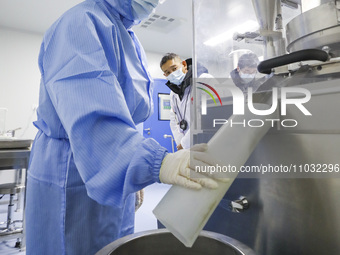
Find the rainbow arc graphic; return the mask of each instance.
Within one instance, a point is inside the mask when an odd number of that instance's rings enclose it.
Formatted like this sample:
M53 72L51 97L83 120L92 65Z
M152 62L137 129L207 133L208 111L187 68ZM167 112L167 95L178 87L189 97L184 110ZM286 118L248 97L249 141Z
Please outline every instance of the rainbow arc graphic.
M197 83L202 85L208 88L215 94L219 101L221 106L222 106L222 102L220 97L216 90L211 86L205 83L201 82L197 82ZM205 92L211 97L215 104L216 106L217 104L217 103L213 95L210 91L206 89L201 87L196 87L199 89Z

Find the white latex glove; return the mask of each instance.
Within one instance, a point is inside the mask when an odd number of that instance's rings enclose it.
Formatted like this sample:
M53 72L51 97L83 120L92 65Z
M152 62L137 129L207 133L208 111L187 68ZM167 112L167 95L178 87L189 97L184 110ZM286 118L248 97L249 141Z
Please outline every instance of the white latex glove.
M195 170L195 166L200 166L204 165L207 166L211 165L215 165L219 163L207 153L205 152L208 148L207 144L198 144L189 149L183 149L178 151L174 153L168 153L163 160L161 166L159 178L162 183L171 184L176 184L187 188L196 189L200 189L204 187L212 189L216 189L218 185L216 181L212 179L215 176L207 175L210 177L198 178L190 178L190 173L197 175L194 170Z

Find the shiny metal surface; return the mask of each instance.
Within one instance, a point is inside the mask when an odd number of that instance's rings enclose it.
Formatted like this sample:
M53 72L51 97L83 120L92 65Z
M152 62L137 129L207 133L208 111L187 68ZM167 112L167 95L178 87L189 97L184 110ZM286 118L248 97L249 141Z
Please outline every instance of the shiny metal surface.
M0 171L4 170L15 169L17 170L19 179L15 181L21 191L26 185L27 177L26 173L24 183L21 182L22 174L22 169L27 170L29 162L30 152L30 148L24 149L0 149ZM25 249L26 244L25 231L25 205L26 201L24 192L24 200L22 214L23 212L22 224L23 228L17 228L8 229L8 228L4 231L2 231L0 237L0 241L18 238L21 238L20 246L21 249ZM4 193L12 190L4 189ZM1 186L5 188L7 185ZM12 187L6 187L9 188L14 188ZM12 222L15 223L15 221Z
M28 139L18 139L14 137L6 137L4 138L0 138L0 149L16 149L27 148L31 146L32 142L32 140Z
M281 0L252 0L253 5L254 9L258 22L260 25L260 35L264 38L265 54L264 59L271 58L285 53L285 41L283 40L281 31L282 27L282 19Z
M231 209L232 212L236 212L239 213L244 211L248 209L249 207L249 203L245 196L240 196L240 198L236 200L232 201L231 201L230 205Z
M170 233L164 229L159 230L154 230L136 233L119 239L100 250L96 255L121 255L125 254L142 255L194 255L198 254L211 255L255 255L254 251L237 240L231 238L220 234L207 231L202 231L192 248L187 248Z
M254 250L256 254L267 255L309 255L332 254L339 254L339 242L340 237L339 230L340 226L339 215L340 205L338 197L340 186L340 179L269 179L237 179L228 192L227 197L236 197L240 194L246 195L250 201L250 208L243 213L234 213L227 211L220 207L216 209L210 222L206 225L205 229L222 233L238 240L246 244Z
M340 45L339 40L340 36L339 15L339 10L334 1L332 1L319 6L301 14L288 23L286 27L287 46L287 50L291 52L309 48L319 48L321 49L325 46L329 46L335 56L339 56Z
M299 8L299 4L301 4L301 1L299 0L298 1L294 0L281 0L281 4L290 8L294 8L295 9Z
M277 13L277 5L281 2L277 0L252 0L253 5L255 12L257 18L261 29L273 31L274 29L275 20Z
M301 6L302 12L305 12L313 8L317 7L321 5L332 1L333 2L335 1L333 0L301 0Z
M256 254L267 255L307 255L340 254L340 176L325 175L321 178L306 178L306 175L291 175L286 177L274 178L263 177L250 179L237 178L223 199L224 203L220 203L204 229L220 233L240 241L254 250ZM290 52L312 48L322 49L325 45L329 47L332 58L325 63L298 63L293 67L270 79L276 87L288 87L293 86L307 89L311 92L312 98L305 106L314 115L309 118L305 116L293 105L287 107L287 114L284 118L297 120L299 124L296 128L288 128L282 127L271 130L258 145L248 160L246 164L250 166L258 166L262 164L280 165L327 164L340 164L340 59L334 57L339 56L340 30L339 21L340 1L328 1L320 0L317 7L303 13L288 23L287 28L288 48ZM273 19L275 10L274 5L275 1L257 1L253 1L262 30L274 28ZM238 213L229 206L231 201L239 200L240 196L246 197L249 205L248 209ZM194 136L197 142L208 142L210 133L205 128L202 117L198 126L207 132ZM217 58L218 54L210 56L210 59ZM203 54L198 54L194 56L200 58ZM223 108L227 109L227 105L223 102ZM301 1L310 3L315 0ZM214 110L208 109L210 113Z
M290 175L285 178L270 178L244 179L238 178L227 192L224 199L229 201L237 199L241 196L246 196L250 207L241 213L234 213L220 205L216 210L204 229L224 234L240 241L254 250L256 254L301 255L339 254L340 248L340 173L335 176L326 175L321 178L306 178L306 175ZM299 86L308 89L312 95L310 102L306 104L306 108L312 112L313 117L307 118L293 107L287 108L287 116L282 117L295 119L299 122L299 126L292 128L273 129L263 138L247 161L246 165L255 166L262 164L270 164L274 166L292 164L296 165L325 164L340 164L340 98L339 62L325 64L303 67L291 77L280 80L286 86Z

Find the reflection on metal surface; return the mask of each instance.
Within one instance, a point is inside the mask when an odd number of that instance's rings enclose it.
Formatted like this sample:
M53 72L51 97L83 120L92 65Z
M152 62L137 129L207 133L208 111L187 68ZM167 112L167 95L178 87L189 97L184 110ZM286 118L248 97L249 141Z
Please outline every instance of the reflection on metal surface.
M287 7L295 9L299 8L298 2L301 2L299 1L285 0L281 0L281 4L287 6Z
M334 3L334 0L301 0L301 4L302 12L305 12L309 10L319 6L325 3L333 1Z
M333 52L334 56L339 56L340 46L339 37L340 39L339 11L334 1L332 1L312 9L298 16L288 23L286 28L287 32L287 50L290 52L310 48L320 48L327 46L331 48L331 52Z
M280 118L296 119L300 125L293 128L284 127L274 128L264 137L246 163L247 166L257 166L266 164L274 166L289 165L301 166L300 170L305 172L287 174L281 178L264 176L256 179L236 179L223 199L229 201L243 194L251 204L251 208L240 213L233 213L222 206L218 207L204 229L219 232L241 241L253 249L258 254L269 254L282 255L289 254L304 255L337 254L340 249L340 201L337 197L340 192L340 172L330 175L325 173L321 175L316 173L310 175L310 166L319 164L333 166L340 163L339 157L340 149L340 120L339 103L340 91L339 80L339 61L333 60L333 62L302 67L292 75L288 77L279 77L275 76L268 80L267 89L274 85L278 87L285 86L296 86L307 89L311 92L312 98L305 106L313 115L309 117L304 115L293 105L287 108L287 115Z
M274 30L274 24L277 12L277 5L281 2L277 0L252 0L253 4L257 18L259 22L260 26L261 29L268 30Z
M206 231L202 231L192 248L187 248L170 233L166 229L161 230L155 230L136 233L119 239L103 248L103 249L96 253L96 255L121 255L125 254L144 255L162 255L166 254L181 255L190 255L195 254L214 255L220 254L227 255L256 255L250 248L238 241L229 237L215 233Z
M253 249L257 254L296 255L338 254L340 249L340 173L333 170L333 174L310 172L314 165L324 165L327 169L340 164L340 98L340 1L319 0L319 4L290 21L286 27L289 52L313 48L323 49L329 53L331 58L325 62L310 62L303 61L291 64L284 71L274 73L259 89L253 97L260 100L269 95L273 87L294 87L307 89L311 94L311 99L304 105L313 116L306 116L293 104L287 107L287 114L277 118L295 119L299 124L295 127L276 126L263 138L247 161L246 166L273 165L273 166L288 165L296 166L298 171L280 177L264 175L259 178L237 178L224 197L223 203L218 206L204 229L224 234L244 243ZM263 28L273 30L276 15L274 5L275 1L254 1L257 16ZM207 55L201 48L201 37L207 30L203 30L204 23L196 27L195 60L209 64L220 57L225 48L221 49L217 47ZM198 117L199 128L193 137L196 142L209 142L211 129L206 130L207 120L211 122L212 114L216 112L217 108L208 103L207 115ZM232 212L229 204L241 195L246 196L251 206L241 213ZM231 57L228 63L222 62L208 67L210 72L220 74L221 69L234 63ZM232 103L222 98L224 115L232 115ZM272 40L266 40L267 50L271 48ZM234 204L234 210L241 208L239 204ZM303 5L313 0L302 0ZM212 16L203 14L206 20ZM250 49L242 45L238 49ZM258 44L250 46L256 50ZM234 20L228 20L224 23L232 23ZM291 97L298 98L295 94Z
M237 179L228 192L226 197L231 197L241 193L247 195L253 206L243 213L234 213L227 211L220 207L215 210L213 216L204 229L225 234L234 238L246 244L254 249L257 254L267 254L284 255L288 254L301 255L338 254L339 249L339 245L338 241L340 237L339 233L340 223L339 216L340 204L336 194L339 194L340 184L339 179L306 179L302 180L286 179L260 180L262 179Z
M265 52L265 59L281 55L285 53L285 41L284 41L281 33L282 25L282 19L281 0L252 0L253 5L257 19L260 25L260 34L264 37L265 41L264 45L266 49Z
M225 198L221 200L218 206L225 209L226 210L237 213L243 212L249 208L249 202L246 197L242 196L239 197L239 198L233 201L231 200L225 199Z
M233 212L242 212L247 209L249 208L249 203L247 199L245 198L247 197L241 196L238 200L232 201L231 201L230 205Z

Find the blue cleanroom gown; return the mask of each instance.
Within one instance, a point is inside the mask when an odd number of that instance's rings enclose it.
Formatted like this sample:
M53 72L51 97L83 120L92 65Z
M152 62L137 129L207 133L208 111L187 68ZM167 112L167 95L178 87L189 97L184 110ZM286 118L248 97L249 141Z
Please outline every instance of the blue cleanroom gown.
M112 241L133 232L134 226L134 193L152 183L159 181L159 171L162 160L167 152L155 140L143 138L136 129L137 124L145 121L151 113L152 105L152 80L147 71L145 54L136 36L128 28L137 23L129 16L131 12L128 1L116 0L88 0L72 8L53 24L44 36L39 57L39 65L41 73L40 99L38 111L38 119L34 124L39 129L32 148L28 177L26 217L27 255L93 254Z

